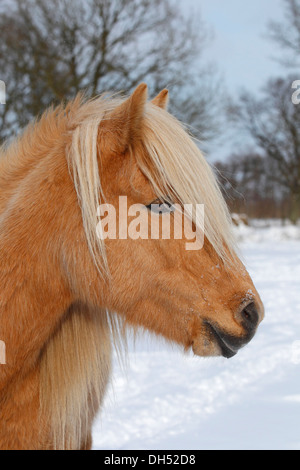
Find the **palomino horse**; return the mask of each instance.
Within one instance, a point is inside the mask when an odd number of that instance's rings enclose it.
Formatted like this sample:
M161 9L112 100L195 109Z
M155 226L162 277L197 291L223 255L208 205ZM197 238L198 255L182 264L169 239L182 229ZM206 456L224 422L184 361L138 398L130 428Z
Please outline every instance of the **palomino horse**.
M147 85L141 84L129 98L103 96L92 100L85 100L80 96L65 106L49 110L36 122L30 125L19 139L2 149L0 161L0 286L0 338L6 349L5 364L0 365L0 449L91 449L91 431L93 420L101 405L110 376L111 364L111 346L118 333L123 334L118 320L133 327L143 327L178 344L200 356L232 356L253 337L263 316L263 306L250 278L236 253L228 212L212 171L192 139L180 123L166 111L168 92L164 89L152 102L147 102ZM149 208L143 212L147 218L153 201L171 201L180 204L203 204L205 208L205 231L204 244L202 250L186 250L186 239L162 239L100 238L96 233L99 205L104 202L118 208L119 196L126 196L129 204L140 204ZM157 217L165 218L163 211Z

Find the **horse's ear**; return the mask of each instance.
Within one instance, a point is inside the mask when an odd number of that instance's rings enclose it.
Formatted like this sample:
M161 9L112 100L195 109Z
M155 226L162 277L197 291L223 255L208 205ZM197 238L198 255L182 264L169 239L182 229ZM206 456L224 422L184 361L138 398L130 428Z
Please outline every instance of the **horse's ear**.
M152 101L152 105L153 104L161 108L166 110L168 106L169 100L169 93L167 89L163 89Z
M114 134L118 140L115 144L119 151L125 151L128 147L141 138L143 118L145 111L145 107L147 100L148 91L146 83L141 83L135 90L129 98L111 112L108 121L110 128L113 126Z

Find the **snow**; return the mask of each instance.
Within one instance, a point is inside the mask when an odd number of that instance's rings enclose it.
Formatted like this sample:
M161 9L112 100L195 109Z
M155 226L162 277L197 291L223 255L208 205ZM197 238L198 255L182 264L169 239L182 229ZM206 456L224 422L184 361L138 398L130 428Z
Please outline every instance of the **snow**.
M266 317L254 339L232 359L195 357L150 336L142 335L134 346L129 347L127 367L122 367L115 357L113 379L102 412L95 423L93 435L94 449L119 450L143 449L148 450L194 450L198 449L239 450L300 450L300 245L300 228L288 224L284 226L274 221L269 223L254 221L250 227L242 226L236 228L244 260L265 304Z

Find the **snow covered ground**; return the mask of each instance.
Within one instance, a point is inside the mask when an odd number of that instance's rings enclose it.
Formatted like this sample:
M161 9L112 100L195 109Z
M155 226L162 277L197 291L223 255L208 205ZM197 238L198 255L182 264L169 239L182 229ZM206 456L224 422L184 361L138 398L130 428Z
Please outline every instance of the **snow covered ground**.
M278 223L267 224L255 221L252 227L236 228L245 262L265 304L266 317L254 339L232 359L214 358L205 359L194 357L153 338L142 336L128 354L128 365L124 370L115 359L113 382L108 394L103 411L95 423L93 436L95 449L193 450L198 449L270 449L300 450L300 227L282 226Z

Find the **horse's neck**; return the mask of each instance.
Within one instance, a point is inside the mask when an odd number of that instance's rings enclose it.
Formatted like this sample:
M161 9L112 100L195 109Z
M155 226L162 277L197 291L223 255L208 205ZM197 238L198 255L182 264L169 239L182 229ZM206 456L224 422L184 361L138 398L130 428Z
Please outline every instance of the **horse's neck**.
M64 240L60 216L66 216L62 194L68 199L68 189L72 193L67 167L63 153L52 157L41 153L40 160L28 172L24 172L24 177L13 182L13 170L9 171L11 178L9 190L2 193L2 201L6 200L5 206L1 212L1 197L0 202L0 281L1 288L0 307L0 340L5 342L7 363L4 367L0 366L0 384L17 372L18 368L27 367L38 355L43 343L51 333L59 319L72 301L69 290L64 279L59 262L60 247Z
M42 263L48 264L47 256L39 261L34 254L34 246L29 243L26 249L26 239L17 241L12 231L12 240L8 238L3 219L0 223L0 254L1 258L0 275L1 294L0 303L0 339L5 342L6 350L5 364L0 365L0 448L34 448L38 444L37 437L39 433L39 381L40 359L43 349L71 302L70 294L64 285L63 279L53 267L43 268ZM30 231L33 235L34 228ZM16 220L17 226L20 221ZM24 233L19 234L23 237Z
M6 347L6 364L0 367L0 392L10 379L18 374L26 373L36 362L45 343L56 328L57 324L72 301L71 297L62 277L58 271L48 266L46 271L34 258L30 260L30 253L23 252L23 246L8 247L1 239L0 244L1 261L0 276L1 293L0 306L0 337ZM47 264L47 257L43 261Z
M40 430L38 418L40 403L54 416L55 423L47 424L43 439L49 439L49 427L58 442L67 431L72 434L72 446L82 438L85 443L88 439L88 430L83 438L79 432L84 415L86 429L90 426L91 418L88 409L92 402L96 409L103 395L109 372L110 352L109 327L104 313L99 312L91 316L80 308L80 315L71 315L71 310L80 297L81 305L98 304L96 296L103 297L97 271L92 262L85 238L81 214L74 185L70 178L63 145L60 141L51 148L35 145L35 163L30 156L25 166L23 157L30 155L30 148L26 148L26 153L13 157L14 162L1 162L0 195L0 339L6 345L6 365L0 365L0 446L26 448L37 446L36 437ZM76 421L67 421L77 409ZM80 353L80 357L74 356L72 346ZM12 422L12 430L2 423ZM20 431L21 441L17 440L16 430ZM60 419L62 423L60 429L55 429ZM94 379L101 368L100 379ZM69 388L76 383L75 391ZM18 166L19 156L23 162ZM69 342L66 351L66 338ZM66 409L67 401L71 406ZM79 246L80 256L76 251ZM89 297L93 292L94 298Z

